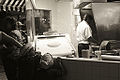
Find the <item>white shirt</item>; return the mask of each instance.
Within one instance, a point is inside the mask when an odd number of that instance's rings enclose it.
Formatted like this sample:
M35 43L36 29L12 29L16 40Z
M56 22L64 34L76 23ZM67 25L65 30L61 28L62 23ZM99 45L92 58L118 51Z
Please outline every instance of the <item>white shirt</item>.
M84 43L85 44L90 43L86 40L91 36L92 36L92 31L90 27L86 21L84 20L78 24L76 33L78 42L80 43Z

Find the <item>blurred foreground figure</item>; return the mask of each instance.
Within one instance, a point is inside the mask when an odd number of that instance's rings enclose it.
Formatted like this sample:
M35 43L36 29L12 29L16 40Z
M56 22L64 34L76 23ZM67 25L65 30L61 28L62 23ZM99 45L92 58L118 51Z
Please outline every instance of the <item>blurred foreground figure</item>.
M14 45L18 47L19 48L21 48L23 45L13 38L5 33L1 31L0 32L0 54L2 59L6 74L8 78L8 80L16 80L16 78L14 74L17 74L15 72L17 71L11 71L16 69L10 69L15 67L13 66L16 65L13 60L13 63L8 57L10 54L11 52L12 51L7 48L10 47Z
M33 48L31 43L28 43L24 46L16 40L10 36L5 33L1 31L0 32L0 45L1 43L2 47L0 47L0 52L2 56L3 63L5 68L5 70L8 80L38 80L42 79L46 80L50 79L51 80L58 80L58 77L60 80L60 78L63 74L64 70L62 65L60 57L59 59L53 59L52 55L49 53L47 53L43 55L40 54L42 53L39 53L35 52L34 48ZM14 48L9 50L9 47L13 45L21 49L17 52L13 54L14 53L10 52L14 50Z
M16 43L16 42L21 45L23 45L22 42L21 37L19 36L23 36L19 34L21 33L17 30L16 21L17 21L16 18L15 18L11 16L7 16L3 18L3 27L0 28L0 31L4 31L2 33L2 38L4 38L1 43L2 50L1 51L2 55L2 59L5 70L8 80L15 80L17 79L16 75L18 75L18 59L16 58L19 58L20 50L20 49L22 46L15 45Z
M21 50L21 56L19 60L19 80L63 80L61 79L64 74L64 69L60 58L54 59L50 53L47 53L43 55L40 54L42 53L35 52L34 48L32 47L31 43L29 43L25 45Z

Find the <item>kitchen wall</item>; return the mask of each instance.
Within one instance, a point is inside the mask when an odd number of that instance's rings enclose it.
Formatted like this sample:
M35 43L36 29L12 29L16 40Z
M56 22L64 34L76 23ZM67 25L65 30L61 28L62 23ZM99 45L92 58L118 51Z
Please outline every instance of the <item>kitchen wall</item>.
M70 37L73 44L76 50L77 50L77 43L75 35L75 21L73 13L73 4L72 0L33 0L34 3L36 8L39 9L51 10L51 26L52 30L54 30L60 33L66 33L70 34ZM31 7L27 4L28 5L27 8L28 9Z
M73 13L73 3L68 1L64 2L65 1L60 1L62 2L57 2L57 22L55 27L53 28L59 32L63 33L67 33L70 34L71 40L73 44L77 51L77 43L76 39L75 35L76 37L75 32L75 19Z

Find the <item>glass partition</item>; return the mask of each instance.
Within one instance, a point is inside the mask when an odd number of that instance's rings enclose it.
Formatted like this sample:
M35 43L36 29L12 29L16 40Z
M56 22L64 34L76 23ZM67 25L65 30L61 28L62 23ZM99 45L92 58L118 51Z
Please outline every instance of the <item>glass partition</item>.
M50 21L50 16L51 10L46 10L38 9L32 10L34 9L29 9L25 12L27 12L27 17L26 15L27 18L26 19L27 33L29 37L28 38L29 41L33 41L34 40L34 36L37 35L43 35L44 32L48 32L51 28L50 24L51 26Z
M34 14L35 13L34 21L35 19L35 35L41 35L45 32L49 31L50 27L51 29L50 22L50 10L45 10L37 9L39 10L35 10Z

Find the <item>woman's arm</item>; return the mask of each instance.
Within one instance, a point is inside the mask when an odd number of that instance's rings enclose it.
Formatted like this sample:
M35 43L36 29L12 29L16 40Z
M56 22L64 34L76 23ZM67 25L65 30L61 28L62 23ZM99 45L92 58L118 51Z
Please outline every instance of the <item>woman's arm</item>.
M15 45L16 45L16 46L21 48L23 45L16 40L5 33L1 31L0 32L0 41L2 41L4 43L9 43Z

